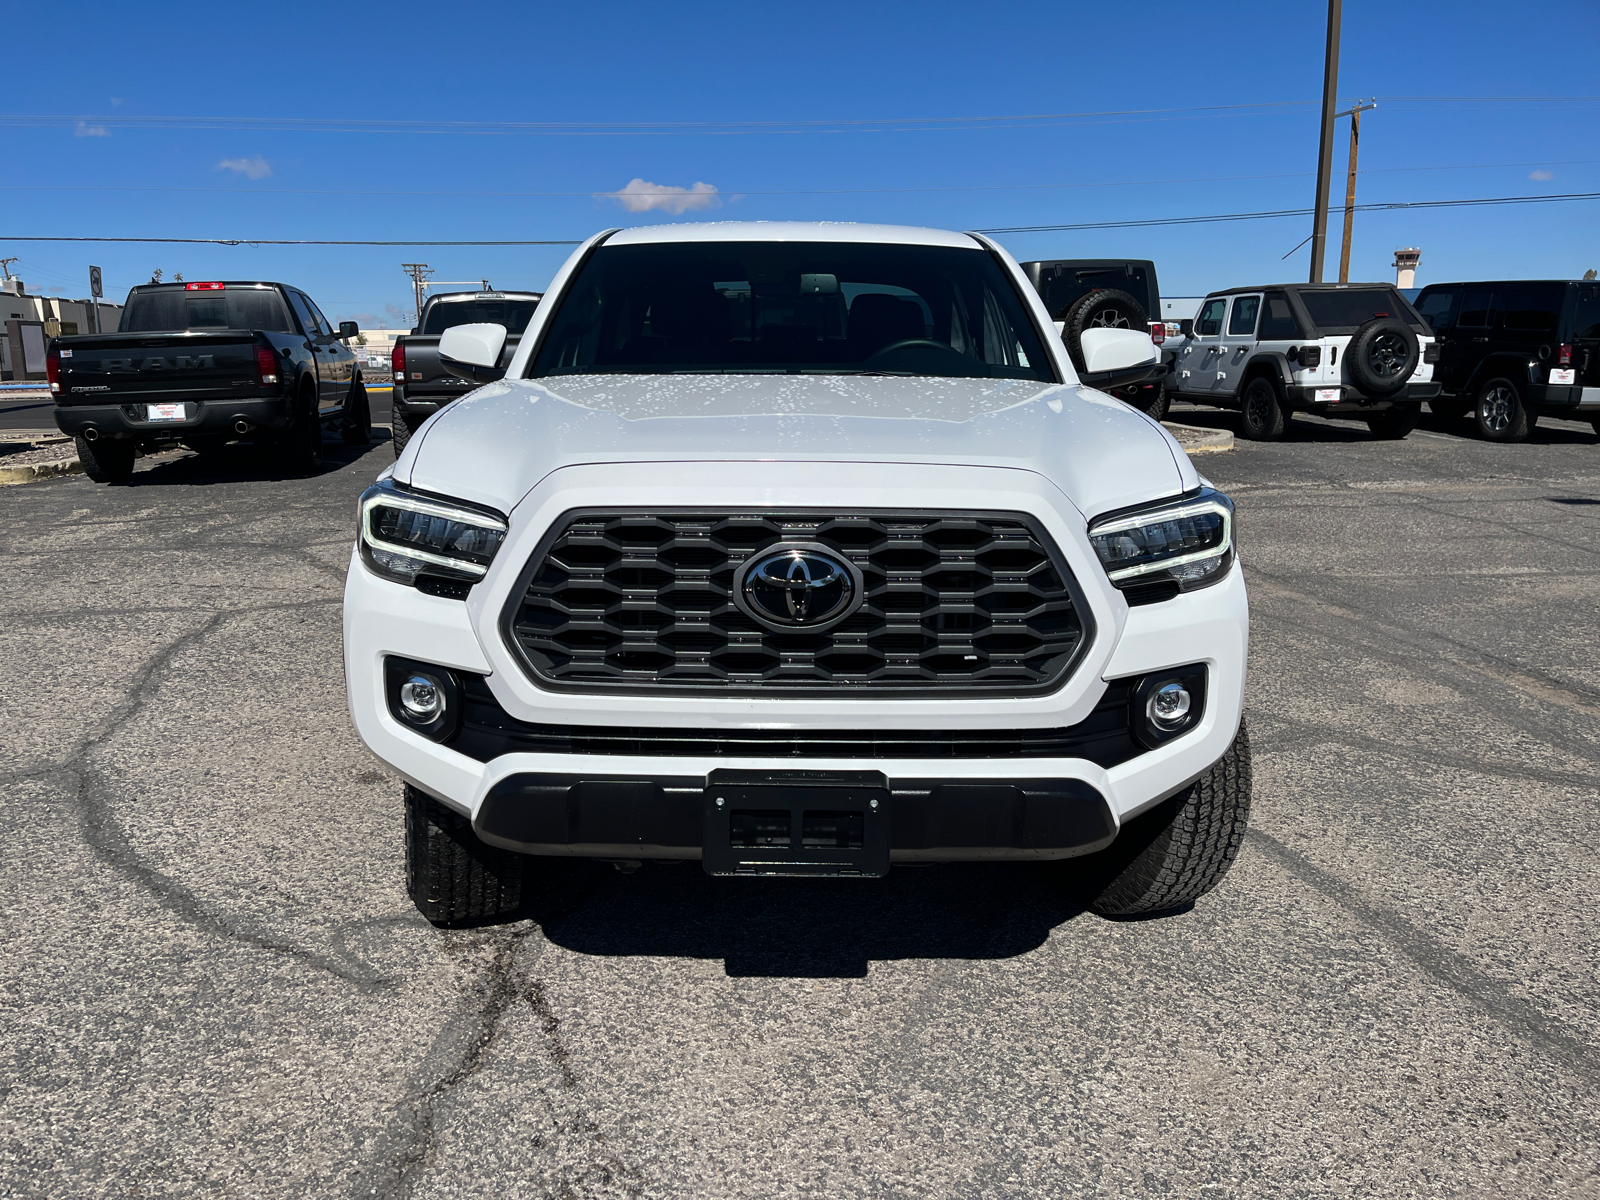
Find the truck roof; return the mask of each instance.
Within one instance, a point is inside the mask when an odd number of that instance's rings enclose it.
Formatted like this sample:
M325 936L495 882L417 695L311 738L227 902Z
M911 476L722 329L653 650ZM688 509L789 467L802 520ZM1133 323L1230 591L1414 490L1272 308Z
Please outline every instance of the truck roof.
M937 229L905 226L835 222L735 222L731 221L665 225L618 230L602 243L608 246L674 243L771 241L778 242L810 241L937 246L974 249L982 246L972 235Z
M219 285L224 288L237 287L262 287L281 288L288 286L277 282L253 280L195 280L191 281L172 281L150 282L133 286L129 291L172 290L195 290L212 289Z

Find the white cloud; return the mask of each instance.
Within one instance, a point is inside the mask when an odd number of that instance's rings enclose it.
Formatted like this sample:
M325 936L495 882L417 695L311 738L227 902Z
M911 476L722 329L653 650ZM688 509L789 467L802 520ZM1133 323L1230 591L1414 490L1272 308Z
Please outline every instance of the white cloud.
M216 169L232 171L254 181L272 175L270 164L263 157L257 155L250 158L225 159L219 162Z
M93 137L102 138L111 136L107 128L102 125L91 125L79 120L74 131L74 137Z
M119 97L111 97L110 101L113 106L120 106L123 102L123 98Z
M1528 179L1536 181L1547 181L1553 179L1553 172L1546 170L1535 170L1529 174Z
M688 188L651 183L636 177L618 192L602 194L596 198L612 199L628 212L645 212L657 210L676 215L689 211L720 207L721 202L716 186L698 181Z

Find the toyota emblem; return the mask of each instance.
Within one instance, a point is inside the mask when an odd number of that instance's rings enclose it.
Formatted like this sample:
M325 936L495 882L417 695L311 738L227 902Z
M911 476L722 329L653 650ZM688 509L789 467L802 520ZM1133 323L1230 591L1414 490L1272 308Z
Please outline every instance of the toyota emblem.
M808 543L789 543L771 547L745 561L735 573L734 593L737 606L763 624L781 630L819 630L837 623L856 609L864 596L860 569L825 547Z

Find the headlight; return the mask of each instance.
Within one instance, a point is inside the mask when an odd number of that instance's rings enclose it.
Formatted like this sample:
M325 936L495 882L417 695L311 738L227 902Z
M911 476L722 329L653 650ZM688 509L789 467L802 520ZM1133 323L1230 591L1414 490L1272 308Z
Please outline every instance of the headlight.
M384 480L364 491L359 502L360 553L367 566L379 575L397 582L423 587L426 581L433 582L423 590L463 599L468 588L487 571L509 528L501 514L462 503L429 497Z
M1224 577L1234 558L1233 503L1223 494L1207 487L1195 494L1139 510L1108 515L1090 524L1089 537L1113 585L1123 589L1149 584L1168 584L1167 596L1208 586Z

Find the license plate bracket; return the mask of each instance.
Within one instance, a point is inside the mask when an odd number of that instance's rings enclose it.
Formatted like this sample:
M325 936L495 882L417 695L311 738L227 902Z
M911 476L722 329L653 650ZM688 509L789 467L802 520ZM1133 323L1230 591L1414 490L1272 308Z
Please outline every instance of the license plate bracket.
M186 405L182 402L146 403L147 415L146 419L150 422L175 422L187 420Z
M754 772L714 771L706 791L702 865L707 874L718 876L747 875L874 878L888 874L890 790L880 772Z

